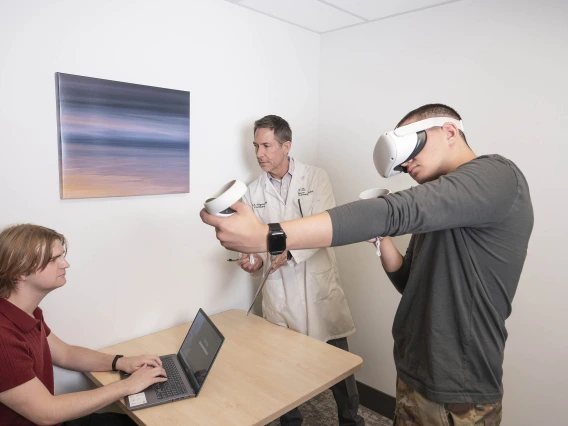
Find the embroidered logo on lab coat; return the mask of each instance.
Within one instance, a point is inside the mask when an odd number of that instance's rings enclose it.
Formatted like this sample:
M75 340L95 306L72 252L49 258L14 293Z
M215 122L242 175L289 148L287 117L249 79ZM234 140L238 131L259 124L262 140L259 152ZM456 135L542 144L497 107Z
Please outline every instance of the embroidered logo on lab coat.
M265 208L265 207L267 203L266 201L263 203L258 203L254 204L254 202L252 205L253 209L258 209Z
M313 190L307 190L304 188L299 188L298 191L298 196L306 196L313 192Z

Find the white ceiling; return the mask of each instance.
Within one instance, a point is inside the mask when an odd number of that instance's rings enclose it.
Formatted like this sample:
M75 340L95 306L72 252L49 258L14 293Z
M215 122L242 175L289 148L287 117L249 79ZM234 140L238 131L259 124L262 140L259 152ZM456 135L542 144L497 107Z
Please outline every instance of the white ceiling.
M320 34L368 23L403 14L456 2L462 0L448 0L444 1L436 0L225 0L238 5L250 9L265 15Z

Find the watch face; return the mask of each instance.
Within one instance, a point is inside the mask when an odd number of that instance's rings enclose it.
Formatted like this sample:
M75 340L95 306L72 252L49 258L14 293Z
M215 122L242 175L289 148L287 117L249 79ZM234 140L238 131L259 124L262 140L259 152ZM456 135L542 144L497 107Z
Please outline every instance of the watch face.
M268 245L269 250L271 254L279 254L283 252L286 248L286 238L284 232L273 232L269 234Z

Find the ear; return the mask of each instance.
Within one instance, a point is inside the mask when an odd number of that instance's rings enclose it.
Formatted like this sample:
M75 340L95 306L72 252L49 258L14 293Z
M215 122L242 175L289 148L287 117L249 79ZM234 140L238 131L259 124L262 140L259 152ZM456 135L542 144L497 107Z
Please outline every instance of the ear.
M448 122L443 125L442 128L445 137L449 144L452 145L458 140L459 132L459 130L455 124L451 123Z
M282 145L285 150L286 154L288 154L291 149L291 141L287 141L282 144Z

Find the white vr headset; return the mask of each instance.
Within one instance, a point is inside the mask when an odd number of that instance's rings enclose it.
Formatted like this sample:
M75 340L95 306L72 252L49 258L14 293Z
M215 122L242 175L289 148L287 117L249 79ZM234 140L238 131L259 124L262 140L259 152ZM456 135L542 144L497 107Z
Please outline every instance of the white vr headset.
M426 130L435 127L441 127L446 123L452 123L464 133L464 127L462 121L447 117L433 117L402 126L392 131L385 133L379 137L374 150L373 157L376 169L382 177L387 178L402 172L406 172L406 168L401 165L415 157L423 148L427 140Z

